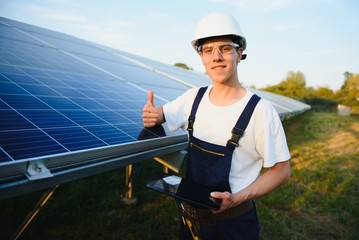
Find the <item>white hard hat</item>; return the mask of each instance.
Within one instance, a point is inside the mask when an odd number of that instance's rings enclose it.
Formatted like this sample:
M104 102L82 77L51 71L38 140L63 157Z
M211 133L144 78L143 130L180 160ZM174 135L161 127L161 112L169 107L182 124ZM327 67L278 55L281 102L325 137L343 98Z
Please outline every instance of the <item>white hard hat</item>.
M234 17L228 14L219 12L212 12L201 19L198 24L196 30L194 38L191 43L197 52L198 50L198 46L201 45L201 40L208 38L215 37L223 36L230 37L232 41L233 41L239 44L241 48L246 49L246 40L242 32L241 28L239 24Z

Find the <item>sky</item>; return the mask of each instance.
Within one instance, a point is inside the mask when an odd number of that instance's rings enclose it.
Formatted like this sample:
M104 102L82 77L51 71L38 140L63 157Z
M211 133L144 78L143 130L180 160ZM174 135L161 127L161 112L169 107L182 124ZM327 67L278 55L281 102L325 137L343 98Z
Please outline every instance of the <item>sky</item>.
M100 0L0 0L0 16L60 32L138 55L171 65L182 62L196 71L205 72L204 68L198 55L191 46L197 22L204 16L213 11L220 11L229 13L236 17L240 24L247 41L247 59L239 63L239 79L245 85L260 88L277 84L286 79L288 72L303 72L307 87L328 87L335 91L341 87L344 81L344 72L359 73L359 1L355 0L199 0L186 1L156 0Z

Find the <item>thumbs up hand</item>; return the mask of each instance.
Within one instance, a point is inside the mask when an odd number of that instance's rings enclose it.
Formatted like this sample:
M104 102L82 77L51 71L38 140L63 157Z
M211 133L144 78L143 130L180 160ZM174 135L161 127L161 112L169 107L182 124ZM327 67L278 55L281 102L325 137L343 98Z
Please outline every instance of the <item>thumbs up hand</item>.
M163 121L163 116L162 107L157 107L156 109L154 102L154 94L152 90L149 90L148 95L148 99L147 103L144 106L142 116L144 127L152 127L156 125L157 124L161 124Z

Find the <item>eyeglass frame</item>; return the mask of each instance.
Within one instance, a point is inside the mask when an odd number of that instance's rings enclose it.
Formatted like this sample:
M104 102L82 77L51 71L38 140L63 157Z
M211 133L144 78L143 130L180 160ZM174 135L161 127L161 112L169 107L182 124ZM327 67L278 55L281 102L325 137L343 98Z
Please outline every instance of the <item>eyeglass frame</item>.
M220 48L226 46L230 46L237 50L240 48L240 45L236 43L232 43L228 42L229 43L224 43L217 46L213 46L213 48L210 54L204 54L203 51L203 45L198 46L197 49L198 53L202 54L204 56L212 56L214 52L215 49L217 49L217 51L222 55L226 55L227 53L225 52L224 54ZM209 46L211 46L210 44Z

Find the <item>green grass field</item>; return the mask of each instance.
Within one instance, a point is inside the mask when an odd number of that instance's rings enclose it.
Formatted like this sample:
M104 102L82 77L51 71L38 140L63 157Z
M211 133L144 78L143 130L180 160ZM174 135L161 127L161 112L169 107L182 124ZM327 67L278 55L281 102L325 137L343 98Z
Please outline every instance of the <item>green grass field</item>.
M292 177L288 183L271 194L256 201L261 225L261 239L359 239L359 116L342 117L332 113L319 113L307 112L288 120L284 120L284 124L291 153ZM119 169L99 175L61 185L19 239L157 239L177 239L177 231L180 220L176 205L171 198L146 189L145 183L162 175L162 167L154 161L148 160L134 165L134 195L138 202L133 205L125 205L120 201L125 185L124 168ZM0 201L1 216L0 239L8 239L45 191L42 191Z

